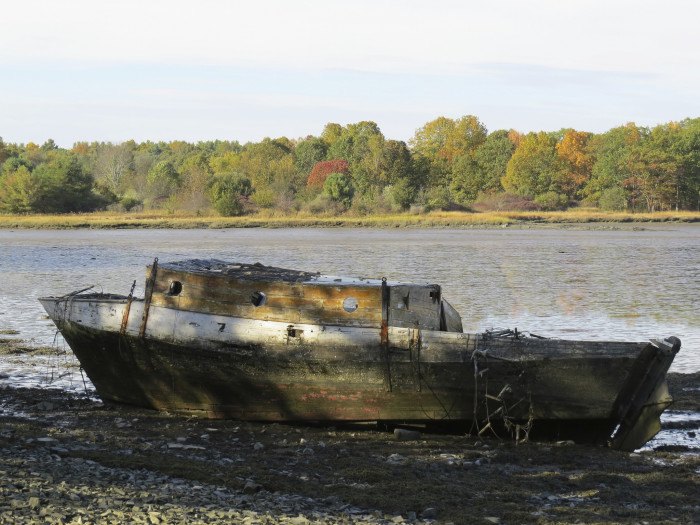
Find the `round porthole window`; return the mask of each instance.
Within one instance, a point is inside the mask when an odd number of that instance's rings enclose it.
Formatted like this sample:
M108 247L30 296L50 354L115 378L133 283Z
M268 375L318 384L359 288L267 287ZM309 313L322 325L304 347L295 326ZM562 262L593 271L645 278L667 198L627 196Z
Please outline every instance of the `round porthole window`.
M169 285L168 294L169 295L174 296L179 295L182 291L182 283L179 281L171 281Z
M346 312L351 313L356 311L358 307L358 302L356 298L352 297L347 297L343 302L343 308Z
M254 307L258 307L263 306L266 302L267 298L264 292L256 291L251 296L251 302Z

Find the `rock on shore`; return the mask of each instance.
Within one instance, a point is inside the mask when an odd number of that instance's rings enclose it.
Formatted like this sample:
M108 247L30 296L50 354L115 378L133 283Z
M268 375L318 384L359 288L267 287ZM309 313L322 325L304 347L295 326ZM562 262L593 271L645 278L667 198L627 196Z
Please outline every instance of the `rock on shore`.
M290 523L394 524L405 523L693 523L700 514L699 491L700 456L686 450L650 450L632 454L564 442L515 444L505 441L453 435L397 434L370 429L298 426L195 419L109 404L57 390L4 388L0 388L0 523ZM681 393L681 408L698 407L698 373L670 384Z

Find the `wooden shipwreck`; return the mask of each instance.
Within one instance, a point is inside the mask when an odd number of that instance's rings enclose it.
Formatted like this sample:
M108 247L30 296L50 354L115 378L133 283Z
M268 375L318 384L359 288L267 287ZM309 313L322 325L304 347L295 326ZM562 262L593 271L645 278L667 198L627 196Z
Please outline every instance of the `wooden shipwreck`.
M454 425L473 432L509 432L517 439L540 437L602 443L627 451L640 447L659 431L659 415L671 403L664 376L681 345L676 337L650 342L586 342L540 338L515 331L463 333L460 315L444 300L440 286L397 283L380 280L339 278L260 265L229 263L216 260L192 260L158 265L157 259L148 269L144 298L125 296L79 292L40 299L103 399L162 410L200 414L208 417L268 421L381 421L390 424Z

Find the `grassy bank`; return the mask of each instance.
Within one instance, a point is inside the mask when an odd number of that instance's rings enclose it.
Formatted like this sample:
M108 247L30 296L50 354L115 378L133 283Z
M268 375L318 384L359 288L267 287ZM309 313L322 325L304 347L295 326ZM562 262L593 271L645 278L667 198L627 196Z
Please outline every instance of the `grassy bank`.
M120 213L100 212L85 214L45 215L0 215L0 228L57 229L91 228L98 229L141 228L239 228L262 227L274 228L285 227L488 227L530 225L588 225L681 222L687 223L700 222L700 212L615 213L598 211L594 209L580 209L563 212L494 212L480 213L458 212L433 212L422 214L399 213L395 214L359 216L348 215L336 216L287 215L256 214L239 217L204 216L158 212Z

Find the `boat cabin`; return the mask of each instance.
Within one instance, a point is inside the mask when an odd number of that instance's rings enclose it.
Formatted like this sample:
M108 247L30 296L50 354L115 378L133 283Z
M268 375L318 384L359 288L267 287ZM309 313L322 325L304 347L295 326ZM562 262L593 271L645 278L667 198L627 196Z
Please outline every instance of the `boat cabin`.
M337 277L255 264L231 263L218 260L189 260L158 265L157 260L148 269L145 299L155 306L268 321L308 324L379 328L386 326L407 327L428 330L462 332L461 316L442 297L440 286L389 282L385 280Z

